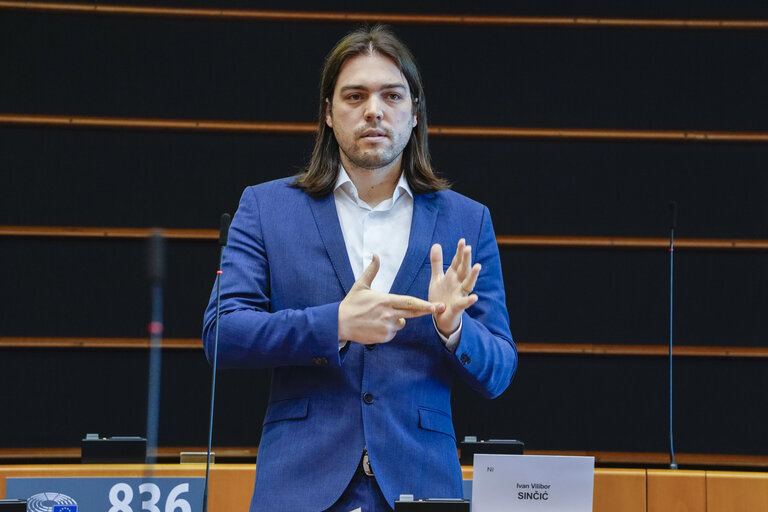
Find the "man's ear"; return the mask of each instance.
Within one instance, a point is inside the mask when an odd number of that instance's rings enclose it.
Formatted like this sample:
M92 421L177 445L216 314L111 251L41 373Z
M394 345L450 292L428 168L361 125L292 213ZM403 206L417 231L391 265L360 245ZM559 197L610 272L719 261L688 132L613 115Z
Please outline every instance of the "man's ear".
M325 99L326 104L325 113L325 121L328 127L333 128L331 110L331 104L328 98Z
M413 127L417 126L418 122L418 111L417 109L419 100L417 96L416 98L414 98L412 103L413 105Z

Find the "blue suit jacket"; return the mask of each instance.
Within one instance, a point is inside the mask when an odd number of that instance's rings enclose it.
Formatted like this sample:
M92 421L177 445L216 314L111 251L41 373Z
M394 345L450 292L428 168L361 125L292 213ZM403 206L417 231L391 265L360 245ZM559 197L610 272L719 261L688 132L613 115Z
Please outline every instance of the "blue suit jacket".
M462 485L451 415L450 392L456 376L485 397L495 397L507 389L517 364L517 353L510 334L498 250L488 208L451 191L415 195L409 247L390 291L426 299L431 272L429 254L432 243L441 243L448 263L461 236L472 246L474 260L483 265L475 290L480 300L463 314L461 340L454 354L444 348L429 316L410 320L391 342L370 347L351 342L340 354L338 346L338 306L354 282L332 194L318 200L291 186L291 178L246 188L232 223L222 268L219 364L223 368L273 368L270 398L259 449L252 511L321 511L331 506L342 494L358 466L363 448L367 447L378 484L391 505L402 492L420 497L462 497ZM215 286L206 312L203 337L207 355L212 358L215 317ZM242 401L243 407L250 407L248 394L227 399Z

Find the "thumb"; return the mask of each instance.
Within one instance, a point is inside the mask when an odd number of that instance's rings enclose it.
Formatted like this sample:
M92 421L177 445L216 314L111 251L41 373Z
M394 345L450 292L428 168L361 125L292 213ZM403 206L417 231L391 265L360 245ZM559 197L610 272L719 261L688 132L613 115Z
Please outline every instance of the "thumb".
M375 254L373 254L371 262L360 277L357 282L363 285L369 289L371 285L380 268L380 262L379 257Z

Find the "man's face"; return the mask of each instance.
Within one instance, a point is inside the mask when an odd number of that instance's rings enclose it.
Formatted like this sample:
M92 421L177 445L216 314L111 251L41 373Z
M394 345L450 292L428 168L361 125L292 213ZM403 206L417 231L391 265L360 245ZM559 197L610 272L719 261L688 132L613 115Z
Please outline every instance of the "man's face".
M407 81L393 60L386 57L375 54L357 56L349 59L343 64L334 89L332 102L328 102L326 109L326 124L332 128L341 151L341 157L344 167L349 171L355 167L370 170L392 167L400 164L402 153L408 142L413 128L417 123Z

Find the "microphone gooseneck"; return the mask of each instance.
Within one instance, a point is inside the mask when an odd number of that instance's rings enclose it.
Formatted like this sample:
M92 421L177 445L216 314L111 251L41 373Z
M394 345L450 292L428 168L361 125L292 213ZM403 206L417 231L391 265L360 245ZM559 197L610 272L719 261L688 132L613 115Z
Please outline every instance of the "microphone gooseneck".
M148 328L150 337L148 394L147 409L147 425L146 429L147 443L147 454L146 461L150 469L156 461L158 441L160 401L161 371L161 350L163 327L163 287L165 276L165 241L161 231L155 229L148 240L148 273L151 290L151 320Z
M679 469L675 457L674 446L673 423L673 327L674 311L673 307L674 303L674 233L676 228L677 218L677 204L674 200L669 203L670 211L670 241L669 248L670 266L669 305L669 437L670 469Z
M212 384L209 423L209 430L206 461L206 470L203 497L203 506L202 511L207 512L210 468L212 448L212 438L216 384L218 341L219 335L220 299L221 294L222 262L224 249L227 244L231 217L229 213L224 213L221 217L219 240L219 249L217 273L216 286L217 290L213 359Z

